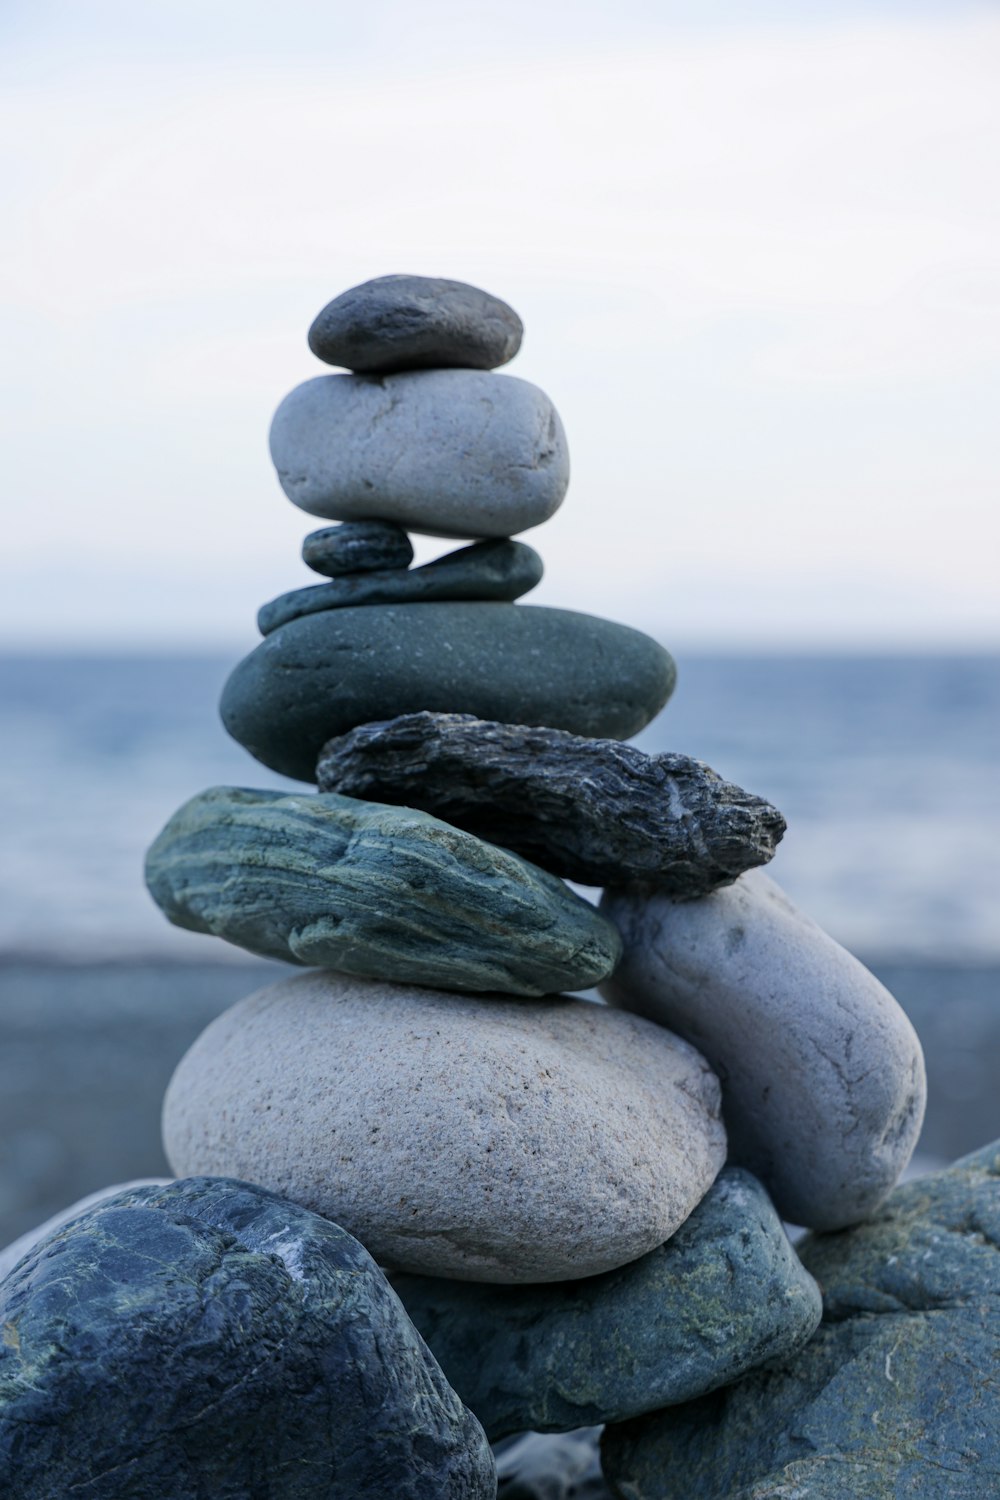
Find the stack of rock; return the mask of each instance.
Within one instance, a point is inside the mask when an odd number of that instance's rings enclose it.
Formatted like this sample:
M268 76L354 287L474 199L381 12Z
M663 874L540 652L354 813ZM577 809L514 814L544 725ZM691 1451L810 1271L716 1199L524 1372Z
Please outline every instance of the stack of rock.
M498 299L459 283L387 276L336 298L309 332L315 354L352 372L307 380L277 410L270 445L284 492L300 507L335 523L306 537L304 560L329 581L283 595L260 610L261 644L234 670L221 699L226 727L263 764L319 788L296 793L215 787L173 816L147 856L148 887L170 921L312 969L245 999L210 1026L179 1065L163 1107L166 1154L183 1181L120 1193L40 1241L4 1284L4 1318L65 1349L68 1320L120 1319L106 1390L143 1405L122 1457L96 1399L76 1403L53 1355L18 1398L36 1426L20 1443L14 1495L80 1431L149 1496L490 1496L497 1480L486 1439L609 1424L606 1479L618 1495L665 1496L664 1409L701 1398L806 1345L821 1319L821 1296L779 1222L839 1230L876 1211L907 1163L922 1121L924 1074L918 1039L890 995L760 873L785 829L777 810L682 754L647 755L623 743L661 710L675 681L670 656L644 634L588 615L514 603L541 579L539 555L511 537L550 518L568 487L566 438L550 400L530 383L492 373L519 349L520 320ZM472 542L414 570L410 531ZM605 887L600 911L564 883ZM566 996L599 985L607 1004ZM140 1493L108 1482L94 1496Z

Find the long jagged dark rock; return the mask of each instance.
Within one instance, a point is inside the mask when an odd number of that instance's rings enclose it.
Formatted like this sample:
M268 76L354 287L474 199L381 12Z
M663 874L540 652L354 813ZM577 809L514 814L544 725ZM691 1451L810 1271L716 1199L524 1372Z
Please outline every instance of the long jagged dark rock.
M469 715L421 712L358 727L325 743L316 769L320 791L418 808L531 859L556 875L588 885L652 885L673 897L696 898L735 880L744 871L770 861L787 824L781 814L767 802L726 781L704 763L677 753L649 755L632 746L607 739L586 739L561 730L484 721Z

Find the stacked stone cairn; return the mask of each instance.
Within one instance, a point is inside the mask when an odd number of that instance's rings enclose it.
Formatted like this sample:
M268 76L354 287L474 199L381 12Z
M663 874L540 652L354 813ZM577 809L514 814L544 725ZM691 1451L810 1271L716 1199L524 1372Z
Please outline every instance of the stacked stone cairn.
M925 1075L917 1037L888 992L760 873L785 829L779 812L683 754L646 754L625 743L661 710L675 683L671 657L638 631L584 614L517 603L542 576L539 554L514 536L544 523L564 500L570 470L558 413L536 386L495 372L518 352L521 322L498 298L456 282L390 275L336 297L309 331L314 354L348 371L306 380L277 409L270 448L286 496L330 524L306 537L303 558L325 581L287 593L260 609L261 644L232 672L220 705L226 728L261 763L310 786L299 792L216 787L193 798L169 822L148 853L147 885L171 922L308 969L240 1002L206 1029L177 1068L164 1104L165 1150L179 1180L116 1191L35 1238L1 1284L0 1459L4 1495L295 1500L486 1500L496 1494L495 1443L504 1495L767 1496L899 1493L894 1443L920 1468L920 1440L907 1415L928 1393L903 1346L920 1300L904 1226L935 1218L891 1193L921 1129ZM846 1488L842 1437L793 1436L840 1370L842 1412L869 1378L853 1365L868 1338L889 1379L877 1393L883 1421L857 1438ZM843 1272L875 1222L883 1279L900 1286L871 1296L871 1313L893 1309L892 1344L865 1327L843 1342L844 1319L866 1306L863 1279ZM409 532L469 543L415 569ZM605 1426L603 1478L592 1442L518 1438ZM819 1232L799 1259L780 1220ZM891 1380L893 1359L907 1370L906 1408ZM565 883L605 888L599 910ZM997 1153L964 1172L995 1181ZM822 1330L822 1293L806 1265L835 1293Z

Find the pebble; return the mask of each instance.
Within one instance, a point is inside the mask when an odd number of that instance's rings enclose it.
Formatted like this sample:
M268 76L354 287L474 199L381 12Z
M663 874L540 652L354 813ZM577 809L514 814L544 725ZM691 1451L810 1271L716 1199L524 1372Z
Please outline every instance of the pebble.
M502 1442L494 1447L497 1466L498 1500L614 1500L602 1477L599 1454L600 1427L589 1427L573 1433L553 1435L528 1432Z
M386 372L453 366L489 370L508 362L517 354L524 331L519 317L503 300L460 281L409 275L391 275L372 279L339 295L320 312L309 329L308 342L313 353L324 362L362 372Z
M458 1394L480 1420L491 1440L524 1430L565 1432L589 1424L621 1421L694 1398L737 1379L766 1360L793 1353L809 1339L820 1321L821 1301L817 1285L801 1265L762 1186L743 1169L727 1168L676 1233L664 1244L623 1268L563 1286L499 1287L418 1276L397 1276L393 1286Z
M625 950L621 964L603 992L610 1003L649 1017L684 1036L708 1057L721 1079L732 1160L760 1176L785 1220L812 1228L837 1229L869 1217L900 1177L915 1147L923 1117L926 1092L923 1057L917 1036L901 1008L869 971L795 907L780 888L760 871L751 871L734 885L689 903L662 896L607 892L601 906L622 932Z
M270 451L283 491L295 504L311 514L347 521L376 518L393 521L410 531L455 537L482 538L510 536L545 522L560 506L569 483L569 458L563 426L549 398L536 387L518 378L464 370L447 369L387 376L333 375L316 377L295 388L280 405L271 424Z
M518 857L413 809L388 807L333 795L299 794L221 787L197 795L174 814L147 853L146 880L153 898L174 925L215 935L259 955L371 977L404 980L451 989L538 995L590 986L610 974L621 951L617 931L597 910L552 876Z
M419 568L369 572L289 592L263 606L258 613L258 626L263 636L304 615L357 605L455 600L491 600L512 601L526 594L540 582L544 571L541 558L530 546L511 540L494 540L475 544L447 554Z
M302 542L302 559L313 571L329 577L408 568L413 560L413 547L405 531L391 522L375 520L342 523L312 532Z
M1000 1386L995 1375L1000 1361L1000 1141L963 1160L939 1175L914 1181L896 1190L869 1222L842 1233L810 1237L799 1247L805 1266L823 1287L824 1317L818 1333L804 1349L702 1400L604 1431L604 1468L614 1493L635 1500L716 1500L724 1495L754 1500L843 1500L847 1496L878 1500L909 1496L927 1500L980 1500L1000 1494Z
M317 760L326 741L361 724L422 710L468 713L484 719L564 729L582 736L625 738L637 733L655 716L672 692L676 675L673 660L659 644L637 630L593 616L537 606L484 602L447 602L343 608L297 619L273 632L236 666L223 691L220 709L227 731L262 763L286 776L315 782Z
M377 1500L494 1500L494 1459L479 1425L451 1390L370 1255L338 1226L244 1182L195 1180L122 1192L50 1235L0 1284L0 1488L6 1500L78 1495L100 1500L248 1500L313 1500L318 1493Z
M786 821L770 804L725 781L703 763L680 754L651 755L611 740L585 739L556 729L485 722L466 715L423 713L362 725L325 745L316 770L320 790L421 808L449 822L528 857L562 878L593 886L651 883L673 896L697 897L772 858Z
M716 1080L695 1050L647 1022L588 1002L560 997L529 1001L470 997L313 972L278 983L240 1003L210 1025L182 1060L167 1091L163 1115L166 1156L176 1172L233 1175L258 1182L344 1225L384 1266L431 1275L499 1282L560 1281L597 1274L636 1259L671 1236L709 1189L726 1157Z

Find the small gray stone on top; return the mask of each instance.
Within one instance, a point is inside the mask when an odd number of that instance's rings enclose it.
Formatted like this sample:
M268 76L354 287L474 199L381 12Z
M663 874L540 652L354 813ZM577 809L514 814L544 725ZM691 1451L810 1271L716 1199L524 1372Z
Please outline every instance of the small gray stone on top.
M338 578L323 584L291 591L262 606L257 615L258 628L265 636L295 618L327 610L365 604L402 604L440 600L488 600L513 601L536 587L544 572L541 557L525 543L509 540L490 540L462 548L415 569L397 569Z
M302 559L313 571L332 578L353 574L408 568L413 560L413 547L405 530L392 522L374 519L346 522L310 533L302 543Z
M509 362L519 350L523 331L521 320L508 304L479 288L455 280L398 274L375 278L341 293L319 313L308 332L310 350L324 362L358 372L383 373L439 367L469 367L487 371Z

